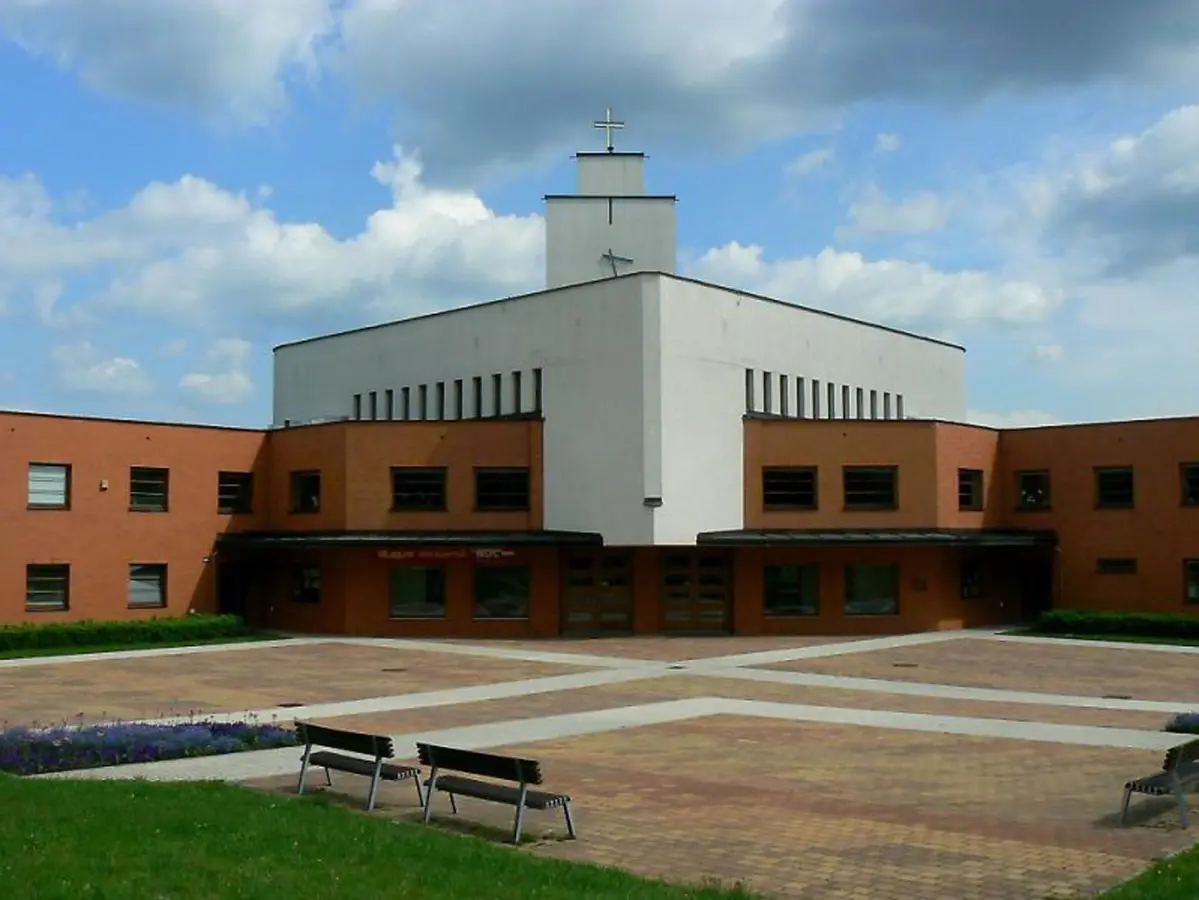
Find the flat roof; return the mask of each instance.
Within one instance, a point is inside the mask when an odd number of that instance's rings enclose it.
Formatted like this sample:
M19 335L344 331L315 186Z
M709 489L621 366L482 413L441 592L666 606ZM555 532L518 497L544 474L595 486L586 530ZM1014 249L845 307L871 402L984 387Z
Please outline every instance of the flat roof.
M717 289L742 297L775 304L797 310L966 352L962 345L884 325L759 294L700 279L654 270L627 273L611 277L603 277L560 287L544 289L492 300L469 304L409 317L372 324L283 343L276 345L272 352L286 348L421 321L501 304L511 303L588 284L649 276L656 276Z

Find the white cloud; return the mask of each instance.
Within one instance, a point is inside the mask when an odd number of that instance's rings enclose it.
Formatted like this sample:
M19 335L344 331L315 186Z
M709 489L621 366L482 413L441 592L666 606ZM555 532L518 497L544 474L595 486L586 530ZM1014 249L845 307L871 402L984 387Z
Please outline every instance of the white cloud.
M188 344L186 340L182 339L172 339L163 344L159 351L162 356L173 357L177 357L185 355L188 349Z
M288 75L317 73L319 44L335 24L330 0L35 0L0 0L0 28L28 52L51 59L62 68L74 70L89 87L122 98L189 109L207 119L259 124L286 106Z
M52 350L51 358L60 386L71 391L133 396L146 394L152 390L150 379L135 359L121 356L105 357L88 341L75 344L57 346Z
M238 338L223 338L214 342L207 352L208 364L218 371L186 373L180 380L179 388L189 400L206 405L231 405L243 402L253 396L254 386L251 376L246 370L252 351L251 342Z
M1035 359L1040 362L1054 363L1059 362L1065 357L1065 350L1063 346L1059 344L1053 343L1051 344L1040 344L1035 347L1034 352Z
M860 254L826 248L815 256L767 261L763 248L732 243L707 251L693 266L694 275L803 305L830 310L897 327L941 333L963 327L1023 326L1042 322L1060 303L1060 295L1033 283L1003 279L982 271L944 272L924 263L892 259L869 261Z
M982 425L994 428L1005 429L1060 424L1060 419L1052 413L1035 409L1021 409L1004 412L996 412L970 409L967 415L967 421L972 424Z
M849 224L837 229L838 237L880 235L908 235L936 231L944 227L948 220L950 211L949 203L936 194L926 191L917 193L903 200L893 202L876 184L867 185L851 204L848 212Z
M874 148L875 154L888 154L898 151L902 146L902 138L899 134L893 133L879 133L876 137Z
M812 174L826 167L835 158L835 148L831 146L826 146L805 153L788 163L785 170L788 175L799 177L804 177Z

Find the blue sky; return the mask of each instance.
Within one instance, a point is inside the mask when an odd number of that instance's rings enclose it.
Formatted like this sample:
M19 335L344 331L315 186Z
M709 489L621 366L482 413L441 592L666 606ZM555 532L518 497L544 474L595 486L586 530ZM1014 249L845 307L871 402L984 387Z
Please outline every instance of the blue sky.
M258 426L270 420L270 347L313 334L539 288L542 282L542 194L573 189L572 151L603 146L590 124L609 104L627 124L618 145L648 151L650 189L679 195L680 262L683 273L956 341L967 346L971 420L998 425L1199 413L1199 368L1193 364L1199 313L1199 3L1194 0L836 0L609 0L602 30L588 0L257 0L0 0L0 407Z

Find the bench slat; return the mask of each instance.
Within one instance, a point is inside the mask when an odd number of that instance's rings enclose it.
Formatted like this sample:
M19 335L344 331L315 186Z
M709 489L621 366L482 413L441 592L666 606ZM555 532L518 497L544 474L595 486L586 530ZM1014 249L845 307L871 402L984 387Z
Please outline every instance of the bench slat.
M437 790L461 796L502 803L515 806L519 800L520 792L518 788L456 776L439 776L436 783ZM526 794L525 806L532 809L543 810L560 806L570 800L569 796L541 791L528 790Z
M299 743L303 745L312 744L375 757L390 758L395 756L393 743L390 737L329 727L296 720L296 732Z
M373 776L376 762L327 751L318 751L309 755L309 765L328 768L366 776ZM380 778L384 780L398 781L419 776L419 770L413 767L384 763L380 769Z
M421 743L417 743L419 760L426 766L448 769L468 774L530 784L542 784L542 775L539 762L535 760Z

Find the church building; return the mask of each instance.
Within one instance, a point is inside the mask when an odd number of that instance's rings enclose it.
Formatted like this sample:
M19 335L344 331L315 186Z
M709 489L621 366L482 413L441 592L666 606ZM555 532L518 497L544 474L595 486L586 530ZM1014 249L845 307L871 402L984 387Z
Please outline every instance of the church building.
M196 609L239 612L259 625L314 632L401 636L538 637L617 634L886 633L1022 621L1055 603L1093 608L1199 609L1199 419L1003 430L966 425L964 348L824 311L683 277L676 270L676 196L646 191L644 153L615 150L609 110L606 149L578 152L576 192L546 197L546 285L538 292L285 344L274 350L273 423L257 430L0 413L0 515L16 537L0 548L0 622L121 617Z

